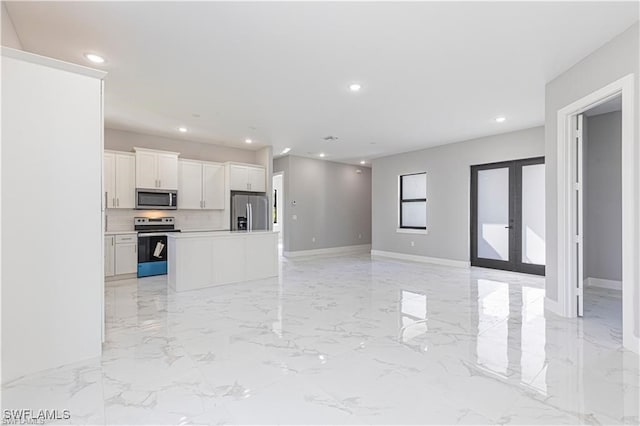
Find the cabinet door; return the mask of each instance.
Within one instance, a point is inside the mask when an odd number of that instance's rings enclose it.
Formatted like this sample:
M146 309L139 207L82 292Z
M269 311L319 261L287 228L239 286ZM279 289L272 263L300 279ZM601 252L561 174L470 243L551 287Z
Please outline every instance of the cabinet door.
M178 189L178 157L171 154L158 154L158 159L157 163L158 171L158 178L159 188L163 189L176 190Z
M265 173L265 169L260 167L248 167L248 176L249 190L255 192L265 192L266 190Z
M137 241L130 243L121 243L115 245L115 275L137 273ZM135 240L135 236L131 238Z
M116 207L119 208L133 209L135 206L135 159L134 155L126 154L115 154L115 183Z
M208 209L217 209L221 210L225 208L225 173L223 165L203 163L203 182L203 208Z
M248 169L246 166L230 165L230 190L247 191L248 189Z
M136 152L135 157L135 170L136 182L135 184L136 188L157 188L158 179L157 178L157 155L154 153L145 152L141 151L142 152Z
M115 270L114 257L115 249L114 245L115 237L113 236L104 236L104 273L105 277L114 276L115 274Z
M179 170L178 187L178 209L202 209L202 163L195 161L180 160L178 170Z
M103 183L104 187L104 192L105 208L114 208L116 205L116 188L115 155L112 153L104 153L103 160L103 173L104 179Z

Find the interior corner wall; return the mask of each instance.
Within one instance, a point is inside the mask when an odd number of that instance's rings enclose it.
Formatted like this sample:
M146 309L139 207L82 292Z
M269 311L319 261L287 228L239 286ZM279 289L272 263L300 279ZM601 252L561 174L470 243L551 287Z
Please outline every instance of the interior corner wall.
M284 213L285 217L284 228L284 252L291 252L371 244L371 168L289 155L274 161L274 171L283 171L285 200Z
M16 49L23 50L23 48L14 26L13 22L7 10L5 2L1 2L0 10L1 18L1 38L0 38L2 46L4 46Z
M640 142L640 92L639 23L632 26L592 53L571 68L548 83L545 90L545 139L546 173L546 217L547 235L546 256L547 260L546 275L546 297L553 301L558 301L558 266L557 262L558 250L557 243L558 221L557 186L558 182L557 171L557 151L558 147L557 134L557 114L560 109L630 74L634 74L634 87L635 93L633 101L635 114L634 123L634 180L636 187L634 191L637 195L640 190L637 186L640 179L640 162L639 158ZM639 336L640 330L639 302L640 296L640 283L636 281L633 295L635 318L635 336ZM635 254L640 253L640 227L636 225L634 232ZM638 200L636 198L635 213L635 224L640 223ZM635 277L640 275L639 263L636 263Z
M613 112L585 118L583 128L584 190L584 277L622 282L622 179L621 172L622 162L621 141L621 112Z
M470 166L480 164L544 156L544 130L542 126L528 129L491 136L380 158L373 161L372 249L382 251L450 260L468 262L470 257ZM416 172L427 172L427 235L397 233L399 204L398 181L400 175Z
M162 150L176 152L180 152L180 159L188 159L204 161L221 162L232 161L253 164L258 164L257 151L255 151L212 144L179 139L174 139L152 135L109 128L105 128L105 149L128 152L132 152L134 147Z

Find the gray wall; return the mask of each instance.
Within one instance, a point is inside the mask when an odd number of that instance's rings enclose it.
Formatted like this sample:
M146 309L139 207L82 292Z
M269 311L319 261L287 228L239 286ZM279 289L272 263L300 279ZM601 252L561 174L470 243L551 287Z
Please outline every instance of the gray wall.
M373 235L372 249L453 260L469 261L470 205L470 165L544 156L544 131L543 126L529 129L439 146L418 151L380 158L373 161ZM427 235L397 233L398 219L398 175L422 171L427 171ZM411 241L416 244L412 248Z
M284 190L285 194L284 251L288 252L367 244L371 244L371 168L327 161L300 157L290 155L274 161L274 172L284 171ZM297 220L293 220L293 215L297 215Z
M546 173L546 213L547 235L553 237L547 239L546 296L553 301L558 301L558 271L557 258L558 250L556 238L557 232L557 114L558 110L631 73L635 74L634 82L635 92L634 101L635 121L634 141L636 160L634 181L638 182L640 178L638 171L640 167L637 158L640 147L640 113L640 95L639 24L637 23L607 43L546 85L545 106L545 139ZM640 319L638 315L638 287L640 283L636 282L633 296L636 328L635 335L639 336ZM638 226L636 224L635 241L639 240ZM640 273L636 264L636 276ZM639 250L636 246L636 255Z
M584 190L584 277L621 281L622 277L622 192L621 169L621 112L614 112L585 118L584 158L585 162Z
M131 152L134 147L138 147L176 152L180 152L180 158L185 159L220 162L231 161L255 164L262 164L263 155L258 159L258 151L247 150L211 144L196 142L180 139L173 139L152 135L114 129L105 128L104 144L106 149L121 151Z

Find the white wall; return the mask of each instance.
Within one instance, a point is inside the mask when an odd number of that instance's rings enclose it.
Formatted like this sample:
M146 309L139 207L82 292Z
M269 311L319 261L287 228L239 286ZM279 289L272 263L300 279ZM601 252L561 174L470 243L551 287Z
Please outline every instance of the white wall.
M79 74L67 70L81 68L18 51L14 53L3 51L2 62L2 346L2 383L27 374L100 356L101 346L103 282L102 253L103 248L101 199L102 141L103 130L101 88L100 73L89 73L85 67ZM17 55L27 59L15 59Z
M584 176L584 277L616 281L622 281L622 227L621 116L619 111L585 118L584 123L585 134L583 147L585 164Z
M0 12L1 16L1 45L22 50L23 48L14 26L13 22L7 10L4 2L1 2Z
M373 161L372 198L372 249L406 254L461 261L470 261L470 166L479 164L543 156L544 152L544 131L543 126L529 129L486 137L377 159ZM398 175L423 171L427 172L427 235L398 233Z
M639 158L640 142L640 61L639 24L637 23L592 53L577 64L547 84L545 99L545 139L546 173L546 213L547 239L546 296L551 302L558 302L558 266L557 262L558 250L556 238L558 229L557 200L557 151L558 147L557 134L557 113L562 108L629 74L634 74L634 86L635 94L633 103L635 112L634 129L634 150L635 164L633 181L637 183L633 193L639 194L640 162ZM636 281L633 295L625 296L633 298L635 317L635 336L640 336L640 283ZM636 218L633 233L636 243L634 248L636 259L640 251L640 230L638 213L640 206L637 199L633 208ZM640 261L635 264L635 277L640 276Z

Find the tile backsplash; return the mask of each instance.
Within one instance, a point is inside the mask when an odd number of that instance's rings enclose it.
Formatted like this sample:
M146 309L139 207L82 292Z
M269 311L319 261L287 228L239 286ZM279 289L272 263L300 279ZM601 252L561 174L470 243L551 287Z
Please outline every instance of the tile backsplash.
M175 217L176 221L176 228L183 230L229 230L230 210L208 210L204 211L192 210L139 210L117 209L106 209L106 231L129 231L133 230L133 223L134 217Z

